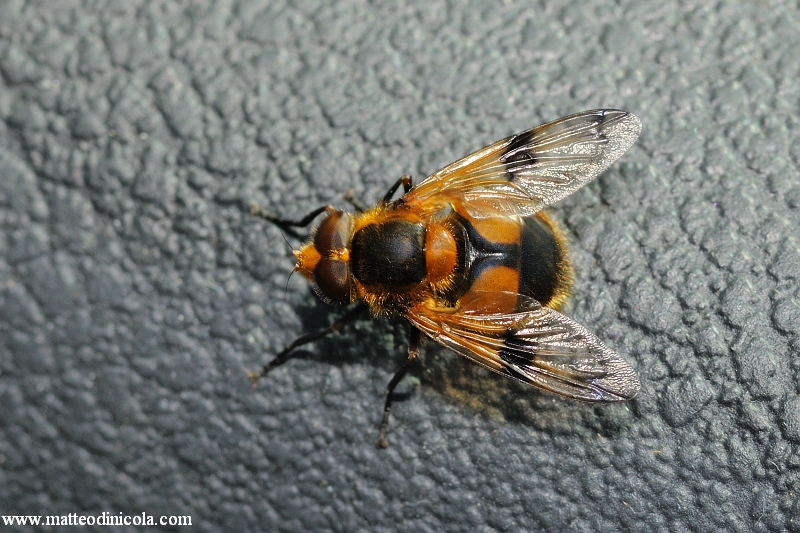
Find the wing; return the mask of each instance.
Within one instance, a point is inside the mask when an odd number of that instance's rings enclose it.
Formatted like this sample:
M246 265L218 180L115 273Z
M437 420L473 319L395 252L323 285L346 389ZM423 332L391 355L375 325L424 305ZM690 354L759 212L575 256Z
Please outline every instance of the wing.
M600 109L571 115L504 139L471 154L431 175L403 197L401 202L414 206L418 213L432 212L457 197L468 204L491 206L486 216L495 216L497 212L527 216L567 196L595 178L631 147L641 131L641 121L627 111ZM479 208L476 215L481 217Z
M441 344L496 372L566 397L589 402L610 402L627 400L635 396L640 387L638 378L627 362L579 324L558 312L522 295L518 295L517 311L513 313L498 312L496 293L474 291L464 297L457 308L438 308L419 305L408 310L407 317L413 325Z

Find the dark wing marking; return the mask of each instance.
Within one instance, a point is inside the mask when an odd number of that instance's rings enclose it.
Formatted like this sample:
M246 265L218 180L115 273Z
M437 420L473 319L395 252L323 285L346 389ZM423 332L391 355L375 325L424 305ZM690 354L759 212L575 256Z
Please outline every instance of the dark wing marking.
M529 298L519 295L518 311L502 314L492 307L497 294L485 292L474 292L464 298L456 309L432 308L421 305L408 310L407 317L413 325L441 344L494 371L566 397L589 402L610 402L627 400L635 396L640 387L639 379L626 361L607 347L594 335L573 320Z
M433 174L403 197L403 203L413 205L425 212L425 208L436 209L456 196L469 203L485 204L490 202L504 212L525 216L530 215L567 196L599 175L632 146L641 131L641 121L627 111L600 109L571 115L504 139L471 154Z

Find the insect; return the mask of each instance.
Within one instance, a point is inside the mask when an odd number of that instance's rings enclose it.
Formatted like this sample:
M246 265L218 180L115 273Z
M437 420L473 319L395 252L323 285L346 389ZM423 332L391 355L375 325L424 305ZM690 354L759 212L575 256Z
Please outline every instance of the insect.
M295 349L342 327L367 310L374 316L401 315L411 324L407 359L389 382L376 447L388 447L387 432L394 390L419 354L424 335L495 372L569 398L589 402L615 402L634 398L641 384L629 364L579 324L559 312L571 291L572 274L563 236L542 208L566 197L598 176L633 145L642 127L636 116L622 110L598 109L571 115L498 141L448 165L413 187L410 175L399 179L375 207L351 213L326 205L295 221L279 218L254 206L252 212L282 227L306 227L320 214L326 215L304 244L294 253L297 271L311 282L317 295L330 304L357 304L327 328L295 340L259 370L249 373L252 384L293 355ZM392 199L401 185L405 192L400 198Z

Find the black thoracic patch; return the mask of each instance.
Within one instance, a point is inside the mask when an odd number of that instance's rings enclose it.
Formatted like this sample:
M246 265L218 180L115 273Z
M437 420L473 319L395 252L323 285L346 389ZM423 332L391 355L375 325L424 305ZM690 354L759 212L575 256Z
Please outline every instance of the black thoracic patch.
M351 260L353 274L360 282L367 285L378 284L398 287L421 282L426 277L426 266L424 250L425 236L425 229L422 224L397 220L368 225L357 231L352 239Z

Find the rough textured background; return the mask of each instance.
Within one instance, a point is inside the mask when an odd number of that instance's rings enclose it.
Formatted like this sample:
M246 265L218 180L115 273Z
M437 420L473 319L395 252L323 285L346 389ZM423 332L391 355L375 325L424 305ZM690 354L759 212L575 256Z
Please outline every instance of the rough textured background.
M465 5L435 1L333 2L43 1L3 0L0 11L0 514L138 513L190 515L200 531L800 531L800 177L800 8L796 2L547 1ZM401 388L408 393L394 410L388 451L373 448L385 385L404 357L405 331L401 323L364 322L314 346L252 389L243 375L291 339L328 322L337 313L318 302L299 275L284 286L293 263L279 231L245 212L251 200L291 216L340 199L348 188L372 202L404 171L418 179L488 142L568 113L601 106L628 109L641 117L645 130L634 149L600 179L554 207L572 241L578 283L570 314L625 356L640 373L644 389L629 405L593 407L554 398L494 376L444 350L432 349Z

